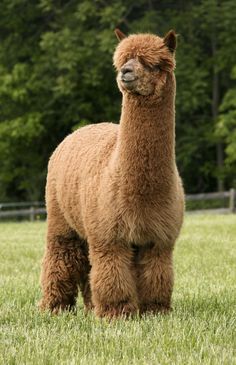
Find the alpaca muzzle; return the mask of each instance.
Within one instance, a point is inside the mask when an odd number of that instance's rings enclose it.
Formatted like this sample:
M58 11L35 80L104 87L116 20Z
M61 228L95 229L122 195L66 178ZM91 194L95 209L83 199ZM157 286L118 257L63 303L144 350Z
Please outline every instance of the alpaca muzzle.
M120 75L121 81L125 83L129 83L134 81L138 78L137 77L135 74L135 69L133 65L133 60L130 60L122 67L120 71Z
M136 78L136 77L133 70L128 68L124 68L126 69L121 70L121 80L124 82L131 82L135 80Z

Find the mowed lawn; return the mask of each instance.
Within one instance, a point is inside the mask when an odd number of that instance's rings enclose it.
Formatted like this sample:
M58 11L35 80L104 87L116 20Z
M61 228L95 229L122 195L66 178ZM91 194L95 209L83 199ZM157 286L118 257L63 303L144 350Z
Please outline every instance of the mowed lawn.
M187 216L183 229L175 250L175 285L173 297L173 312L167 316L148 316L141 319L120 320L109 322L97 319L92 315L84 316L81 302L79 299L77 315L67 314L52 316L38 312L37 303L40 297L39 275L41 259L43 254L46 225L42 222L28 223L0 223L0 364L41 364L45 365L68 364L91 364L95 365L106 364L148 364L162 364L180 365L191 364L236 364L236 215L222 216L205 216Z

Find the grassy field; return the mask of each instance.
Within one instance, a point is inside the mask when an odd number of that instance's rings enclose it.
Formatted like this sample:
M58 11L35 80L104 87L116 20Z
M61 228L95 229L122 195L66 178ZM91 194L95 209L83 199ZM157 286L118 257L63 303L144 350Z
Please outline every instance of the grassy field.
M52 316L38 313L37 304L40 295L39 278L40 264L44 246L45 223L0 223L0 364L38 364L47 365L66 364L70 365L77 364L95 365L108 364L162 364L180 365L191 364L236 364L236 216L188 216L175 251L175 288L173 298L173 312L167 316L150 316L142 319L124 320L109 323L104 320L99 320L90 315L86 317L83 313L81 300L78 304L78 315L67 314Z

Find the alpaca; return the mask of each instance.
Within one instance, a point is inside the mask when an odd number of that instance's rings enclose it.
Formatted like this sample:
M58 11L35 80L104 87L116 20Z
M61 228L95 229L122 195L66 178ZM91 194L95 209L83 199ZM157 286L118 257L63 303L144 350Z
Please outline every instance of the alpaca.
M67 136L55 151L49 161L46 191L46 199L48 219L47 244L42 267L41 280L43 295L39 306L42 310L47 309L54 313L74 308L79 288L82 294L86 311L93 310L96 316L111 318L121 316L127 317L137 313L149 313L168 312L171 308L171 298L173 286L173 274L172 255L175 242L179 234L183 219L184 205L184 196L182 184L177 169L175 159L175 78L174 74L176 39L175 31L171 31L163 38L150 34L137 34L126 37L120 30L115 30L119 42L114 54L114 65L118 72L117 83L123 97L120 124L104 123L84 127Z

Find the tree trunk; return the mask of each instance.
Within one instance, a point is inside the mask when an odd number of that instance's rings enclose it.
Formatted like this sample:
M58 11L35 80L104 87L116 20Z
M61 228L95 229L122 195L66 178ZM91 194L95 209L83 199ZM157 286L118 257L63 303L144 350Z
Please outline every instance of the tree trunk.
M212 115L214 122L215 122L218 116L219 106L219 100L220 96L219 93L220 89L219 72L217 68L216 64L214 64L213 69L212 91ZM216 160L218 169L220 170L223 168L224 164L224 156L223 145L221 141L218 141L216 147ZM212 53L213 61L216 55L217 46L216 41L216 35L215 30L213 30L212 35ZM223 191L224 189L224 183L223 179L219 176L217 178L217 187L218 191Z

